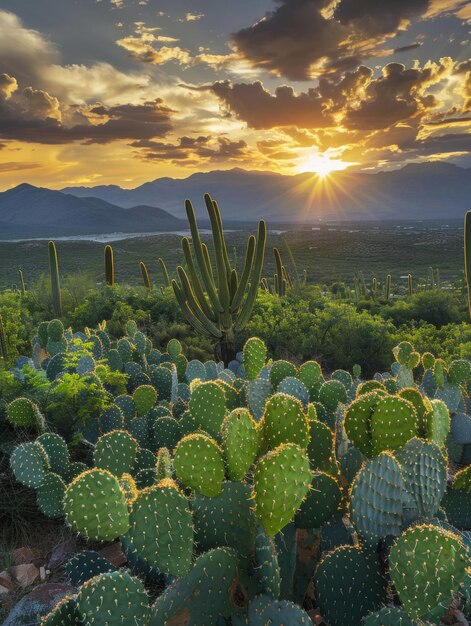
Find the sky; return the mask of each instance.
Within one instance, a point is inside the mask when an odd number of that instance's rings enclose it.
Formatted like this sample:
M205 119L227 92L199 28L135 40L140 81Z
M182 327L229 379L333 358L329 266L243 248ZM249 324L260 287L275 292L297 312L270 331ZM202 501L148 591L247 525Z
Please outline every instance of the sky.
M238 167L292 174L310 170L322 174L344 169L368 172L401 167L410 162L442 160L471 168L471 2L460 0L0 0L0 190L7 189L22 182L53 188L75 185L117 184L129 188L163 176L182 178L197 172Z

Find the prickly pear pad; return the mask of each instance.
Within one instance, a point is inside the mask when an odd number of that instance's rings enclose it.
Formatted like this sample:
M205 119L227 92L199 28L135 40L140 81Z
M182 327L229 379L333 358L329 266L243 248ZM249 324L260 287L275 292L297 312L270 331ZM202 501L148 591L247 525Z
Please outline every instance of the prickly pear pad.
M10 465L17 480L28 488L37 488L41 486L46 476L49 464L46 452L40 443L34 442L27 442L16 447L11 456L10 461Z
M222 426L223 445L228 477L235 481L243 481L255 459L258 450L259 442L259 433L255 422L247 409L243 408L239 408L232 411L225 419Z
M305 452L298 446L294 444L283 444L260 459L256 467L254 477L254 497L256 505L256 512L269 536L273 536L289 522L309 491L311 480L311 474L309 468L309 461Z
M344 545L330 552L321 560L315 575L315 585L317 602L323 617L330 626L360 625L363 618L370 612L379 609L385 598L385 582L381 574L377 557L375 552L362 549L358 547Z
M429 614L440 605L446 608L464 580L466 575L466 570L471 564L470 557L458 536L434 526L420 525L405 531L391 548L389 561L391 577L403 606L411 617L426 619Z
M197 434L192 434L183 438L176 447L174 457L174 467L177 476L184 486L191 488L196 492L211 497L216 496L221 490L221 484L224 478L224 464L222 452L216 442L208 436Z
M41 626L82 626L82 623L76 601L76 596L67 596L60 600L59 602L49 614L42 618L41 622Z
M184 495L180 493L175 483L169 479L164 479L155 487L151 487L141 491L131 510L129 537L135 547L148 564L165 573L180 576L185 574L190 570L193 547L193 528L192 519L188 503Z
M398 536L401 530L403 503L405 492L405 485L399 464L390 453L386 452L376 458L367 462L356 476L352 486L350 512L352 521L365 543L370 546L376 546L380 539L389 535Z
M249 379L250 380L256 379L265 364L266 354L266 347L263 341L255 337L252 337L246 341L243 350L243 365Z
M64 482L60 476L52 472L48 472L45 477L41 485L37 490L36 497L38 507L44 515L50 518L57 518L63 516L63 502L66 486Z
M417 435L418 429L418 422L417 413L412 403L402 398L395 396L390 396L381 399L373 413L371 421L372 445L373 456L377 456L384 450L394 450L403 446L408 440Z
M49 462L51 470L63 477L68 473L70 460L69 453L65 440L59 435L55 433L44 433L35 440L41 444L46 452Z
M127 532L129 528L129 514L125 496L120 488L117 478L107 471L98 469L91 469L79 475L67 488L64 499L64 508L67 520L74 531L90 539L105 541L110 541Z
M371 437L371 423L372 415L381 398L377 392L371 392L360 396L349 406L346 413L344 423L345 429L349 439L363 454L369 457L373 456L373 447Z
M96 626L110 626L114 625L133 626L137 624L141 626L146 626L150 616L150 610L147 593L141 581L126 572L116 571L99 575L86 582L82 587L77 597L77 604L84 623Z
M307 417L300 401L292 396L282 393L276 393L266 402L262 426L263 437L266 445L274 448L283 443L293 443L298 445L302 448L306 448L309 442L309 427Z
M323 472L314 472L311 484L311 488L295 517L295 523L297 527L307 529L318 529L338 512L342 496L339 485L336 479L329 475Z
M224 392L216 382L209 381L202 383L193 390L189 404L190 413L194 416L198 426L207 432L212 436L218 436L221 426L225 416L226 406L226 401Z
M98 441L95 448L94 455L95 467L107 470L117 477L121 476L125 473L130 473L133 469L136 462L136 458L138 447L138 443L127 431L119 430L115 430L101 436Z

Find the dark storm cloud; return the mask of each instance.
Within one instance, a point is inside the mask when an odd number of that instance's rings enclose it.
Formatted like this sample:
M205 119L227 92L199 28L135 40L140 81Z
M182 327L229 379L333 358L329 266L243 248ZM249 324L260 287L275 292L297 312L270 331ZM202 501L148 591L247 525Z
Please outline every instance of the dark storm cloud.
M207 88L215 94L236 117L245 121L249 127L257 129L268 129L279 126L296 126L309 128L329 125L332 121L323 113L323 102L317 89L311 89L306 92L296 95L292 87L286 86L278 87L273 95L265 89L262 83L258 81L251 84L241 83L233 85L230 81L216 82Z
M393 54L401 53L413 50L421 47L424 44L421 42L416 42L411 44L395 48L393 52L395 53Z
M232 40L238 51L255 66L263 68L293 80L306 80L313 76L353 69L360 64L361 60L378 53L377 46L388 38L394 36L400 28L404 28L410 19L425 14L430 0L345 0L341 0L332 12L330 0L277 0L278 7L254 24L235 33Z
M76 106L66 109L73 121L69 124L64 123L58 100L44 91L26 88L20 97L0 98L0 138L36 143L51 144L63 144L76 141L88 144L98 143L103 144L122 139L147 139L164 136L172 129L171 116L172 111L158 99L138 105L128 104L112 106L97 105L85 108Z
M169 160L175 162L179 162L197 159L207 159L212 161L238 159L245 157L247 153L247 143L243 140L233 141L224 137L218 137L216 144L211 144L211 138L207 136L192 137L182 136L176 144L147 140L136 141L131 144L132 146L140 149L140 152L146 160Z

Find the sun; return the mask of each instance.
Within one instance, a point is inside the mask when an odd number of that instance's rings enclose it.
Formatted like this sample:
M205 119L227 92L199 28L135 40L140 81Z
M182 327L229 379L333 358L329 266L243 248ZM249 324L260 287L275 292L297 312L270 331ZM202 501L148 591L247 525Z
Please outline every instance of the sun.
M307 156L301 160L298 167L299 173L310 172L316 173L321 178L326 178L333 172L343 170L353 164L336 159L332 159L328 155L316 153Z

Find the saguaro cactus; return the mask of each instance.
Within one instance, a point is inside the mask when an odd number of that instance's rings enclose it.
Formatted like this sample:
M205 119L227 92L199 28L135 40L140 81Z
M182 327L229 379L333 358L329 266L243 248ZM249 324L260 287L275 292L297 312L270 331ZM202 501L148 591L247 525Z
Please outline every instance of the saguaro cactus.
M214 276L207 246L201 240L192 203L187 199L185 206L191 233L193 253L188 238L182 238L182 246L188 272L181 266L177 268L180 284L174 279L171 283L183 314L189 323L199 332L210 336L217 340L216 353L218 358L227 361L233 357L235 334L243 329L251 315L259 287L263 265L266 240L266 226L263 220L258 224L258 236L250 236L247 242L246 253L242 272L239 277L236 268L231 265L227 250L219 207L208 193L204 197L211 224L215 260L216 276Z
M385 296L386 300L389 300L390 298L391 284L391 274L388 274L386 279L386 283Z
M24 295L25 295L26 291L23 273L21 269L18 270L20 286L21 294Z
M163 276L165 286L168 287L171 285L167 266L163 258L159 257L158 262L160 266Z
M281 255L278 249L274 246L273 251L275 259L276 268L275 281L275 288L277 296L281 296L285 295L286 287L286 281L284 276Z
M7 358L7 346L6 337L3 319L0 313L0 353L3 359L6 360Z
M468 311L471 318L471 211L467 211L465 215L464 232L464 253L465 275L465 279L467 287L468 297Z
M408 296L411 297L413 292L413 285L412 276L409 272L408 277Z
M105 273L105 280L106 284L113 287L114 285L114 255L113 250L111 245L106 245L104 251Z
M147 268L145 263L141 261L140 263L140 267L144 284L145 287L149 290L151 289L151 285L149 276Z
M58 259L55 244L53 241L49 241L48 246L50 275L52 299L55 316L58 318L62 317L62 305L61 298L60 281L58 265Z

